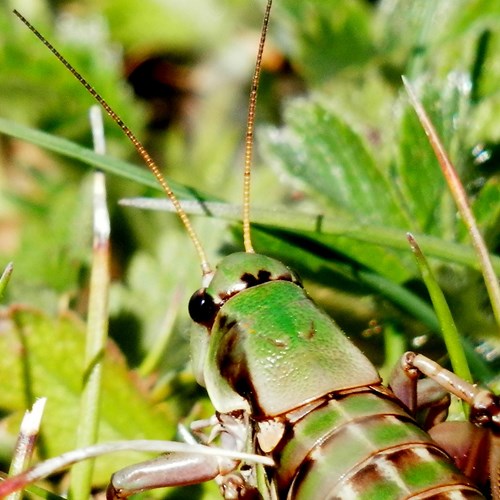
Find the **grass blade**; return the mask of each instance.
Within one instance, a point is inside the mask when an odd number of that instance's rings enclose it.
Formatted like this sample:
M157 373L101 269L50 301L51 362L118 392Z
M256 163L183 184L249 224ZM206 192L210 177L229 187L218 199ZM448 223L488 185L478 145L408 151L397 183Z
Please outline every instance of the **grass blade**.
M446 152L440 139L423 106L417 97L411 85L407 79L403 76L403 81L413 107L419 119L440 164L442 171L463 220L471 237L472 243L477 254L491 303L496 322L500 329L500 288L486 245L478 227L468 201L466 193L457 173Z
M454 373L468 382L472 383L473 379L469 368L463 347L461 338L444 295L436 280L428 263L413 235L408 232L408 240L417 262L432 302L441 327L442 334ZM464 401L463 405L464 413L468 416L469 408Z
M4 293L9 281L13 271L13 263L9 262L5 268L0 278L0 299L3 298Z
M110 224L109 216L106 204L106 195L105 178L103 172L97 171L94 175L94 230L93 257L90 284L89 306L87 324L86 348L80 418L77 436L77 447L81 448L95 443L97 439L99 420L99 409L101 396L102 364L104 351L108 333L108 302L110 275L109 270L109 246ZM75 465L72 471L70 492L72 500L86 500L90 495L94 462L89 460ZM105 150L102 117L99 107L93 106L90 112L95 149L97 154L104 154Z
M13 476L19 474L27 469L31 461L36 442L39 434L41 420L45 406L46 398L40 398L34 403L31 411L26 411L22 422L9 472L9 476ZM18 491L6 496L7 500L18 500L22 498L22 493Z

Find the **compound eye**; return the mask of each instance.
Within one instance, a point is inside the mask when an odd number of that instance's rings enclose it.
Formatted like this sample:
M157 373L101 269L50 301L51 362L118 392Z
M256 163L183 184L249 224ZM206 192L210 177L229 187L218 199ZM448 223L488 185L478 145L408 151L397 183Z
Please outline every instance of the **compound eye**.
M205 287L195 292L190 299L188 307L189 313L193 321L204 326L211 327L219 308L214 303L212 296L207 293Z

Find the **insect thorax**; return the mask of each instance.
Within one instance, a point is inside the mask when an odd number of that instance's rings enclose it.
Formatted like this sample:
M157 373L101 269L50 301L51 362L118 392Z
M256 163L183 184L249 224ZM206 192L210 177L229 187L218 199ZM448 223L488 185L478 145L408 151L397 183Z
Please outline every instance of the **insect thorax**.
M256 415L272 416L286 412L333 391L379 383L379 376L369 360L347 338L333 320L310 300L295 274L278 261L257 254L234 254L223 260L207 290L209 294L218 293L217 300L221 300L211 328L204 368L205 382L211 399L218 411L224 413L239 410L250 410ZM358 369L353 373L352 366Z

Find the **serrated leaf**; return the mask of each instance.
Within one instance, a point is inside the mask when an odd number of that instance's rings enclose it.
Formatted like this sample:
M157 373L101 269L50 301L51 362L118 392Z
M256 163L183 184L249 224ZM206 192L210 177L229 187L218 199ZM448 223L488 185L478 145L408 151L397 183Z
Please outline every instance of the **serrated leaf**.
M319 103L303 100L293 103L286 111L287 128L270 132L264 140L264 148L272 162L298 179L328 205L334 214L338 214L345 222L350 220L367 224L371 223L400 228L408 227L408 221L390 182L378 167L360 137L345 123ZM410 276L407 264L401 254L393 253L368 244L361 247L347 238L340 237L330 241L333 247L364 264L397 281L402 281Z
M303 182L334 209L359 222L383 223L396 227L401 227L407 222L389 181L378 168L375 161L359 136L345 123L322 105L313 101L298 100L288 107L286 113L287 129L273 132L268 136L266 148L281 166Z
M290 40L298 44L292 48L295 58L305 78L313 85L317 85L327 81L341 70L361 67L367 63L375 53L372 34L372 27L370 23L370 10L366 3L355 0L316 0L305 2L284 1L281 5L277 5L280 15L287 20L291 20L296 31Z

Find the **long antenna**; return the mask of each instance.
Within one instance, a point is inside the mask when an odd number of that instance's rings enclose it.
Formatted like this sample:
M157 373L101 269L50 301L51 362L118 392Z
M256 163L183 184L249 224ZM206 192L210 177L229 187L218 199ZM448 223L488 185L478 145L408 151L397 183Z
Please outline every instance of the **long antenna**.
M251 241L250 220L250 209L251 173L255 123L255 115L258 89L262 63L262 59L268 27L271 8L272 4L272 0L268 0L265 12L261 33L255 67L250 93L249 106L246 129L245 146L245 158L243 188L243 238L245 251L249 253L255 253Z
M163 176L157 165L142 144L120 117L87 81L60 53L29 21L16 10L13 12L59 60L87 90L90 93L122 130L131 142L147 166L155 176L165 193L172 203L192 242L199 257L203 275L205 276L211 274L212 272L203 248L197 235L187 215L183 209L178 199Z

